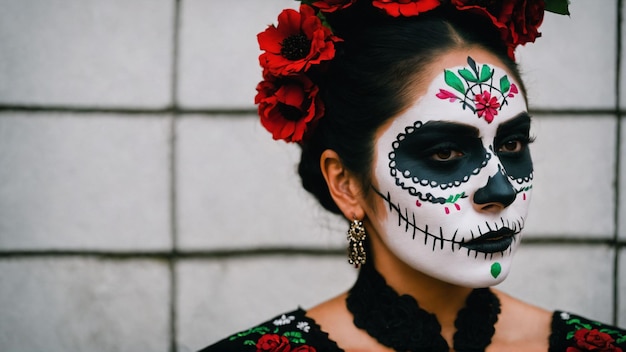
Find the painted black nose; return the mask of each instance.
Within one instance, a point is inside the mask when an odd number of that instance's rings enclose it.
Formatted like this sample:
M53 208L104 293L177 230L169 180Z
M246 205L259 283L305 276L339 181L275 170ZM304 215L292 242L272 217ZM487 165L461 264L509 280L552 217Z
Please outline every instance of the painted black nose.
M501 171L499 166L498 172L489 178L487 184L482 188L477 191L474 195L474 202L479 205L493 203L499 203L506 207L513 203L516 197L516 191L507 178Z

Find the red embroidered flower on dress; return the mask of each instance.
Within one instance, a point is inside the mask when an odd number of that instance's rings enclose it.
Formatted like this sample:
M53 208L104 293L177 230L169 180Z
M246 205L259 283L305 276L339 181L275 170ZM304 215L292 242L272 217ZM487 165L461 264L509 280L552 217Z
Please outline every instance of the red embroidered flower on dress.
M290 342L288 338L282 335L272 334L265 334L259 338L256 344L257 352L316 352L316 349L314 347L306 345L299 346L292 350Z
M259 338L256 345L257 349L257 352L289 352L291 347L289 341L287 337L275 334L265 334Z
M497 109L500 107L500 103L498 101L496 97L492 97L488 90L483 92L475 96L476 112L479 117L483 117L488 123L492 122L494 118L498 113Z
M316 7L323 12L333 12L337 10L341 10L348 7L358 0L322 0L320 1L315 1L311 4Z
M537 28L542 24L545 8L545 4L544 0L451 0L451 2L458 10L473 12L484 16L490 19L494 26L498 28L501 34L503 41L507 44L509 56L514 60L514 50L518 45L533 42L536 38L541 36Z
M258 34L257 37L261 50L265 52L259 56L260 65L272 75L289 75L308 70L311 66L330 60L334 57L335 53L334 43L341 40L333 35L328 27L324 26L313 8L307 5L301 5L300 12L290 9L284 9L278 17L278 26L270 25L265 31Z
M258 84L255 100L261 120L261 124L272 134L275 140L282 139L288 142L300 142L311 125L315 123L324 113L324 106L318 95L319 88L306 76L302 75L278 77L266 75L266 79Z
M576 331L574 335L574 339L577 345L576 347L568 347L566 352L583 352L587 351L604 352L622 352L622 349L613 345L614 339L609 334L601 332L596 329L591 330L583 328Z
M376 7L385 10L386 13L394 17L404 16L406 17L415 16L421 13L432 10L440 5L440 0L374 0L372 4Z

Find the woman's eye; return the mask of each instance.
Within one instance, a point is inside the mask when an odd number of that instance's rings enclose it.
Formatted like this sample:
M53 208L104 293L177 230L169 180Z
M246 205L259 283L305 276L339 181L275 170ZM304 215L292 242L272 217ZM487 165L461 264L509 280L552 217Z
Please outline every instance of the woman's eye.
M463 156L463 153L459 151L452 149L447 148L445 149L441 149L437 151L432 154L431 158L436 161L448 161L453 160L462 156Z
M519 152L523 150L524 145L522 141L518 140L510 140L501 145L499 149L500 152L513 153Z

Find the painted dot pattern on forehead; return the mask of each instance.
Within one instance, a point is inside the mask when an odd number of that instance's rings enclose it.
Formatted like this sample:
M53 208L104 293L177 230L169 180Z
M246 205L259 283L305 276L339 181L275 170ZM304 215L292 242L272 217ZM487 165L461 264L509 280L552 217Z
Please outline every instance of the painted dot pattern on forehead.
M436 95L439 99L448 100L452 103L459 103L462 109L469 109L479 118L483 118L487 123L491 123L503 107L508 104L508 99L513 99L519 92L518 87L510 81L506 74L498 78L494 77L495 70L487 64L479 65L472 58L468 56L467 60L469 68L461 68L454 72L448 69L444 70L444 78L447 86L453 90L444 89L440 89Z

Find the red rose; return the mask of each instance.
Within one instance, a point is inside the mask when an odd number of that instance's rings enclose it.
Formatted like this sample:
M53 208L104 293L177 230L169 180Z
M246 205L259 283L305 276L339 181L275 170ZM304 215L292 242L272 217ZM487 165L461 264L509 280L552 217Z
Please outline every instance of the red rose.
M533 42L537 37L541 36L538 29L542 22L545 8L545 0L451 0L451 2L458 10L474 12L489 18L494 25L499 29L503 40L507 44L509 56L514 60L514 50L518 45Z
M258 106L258 110L262 125L272 134L275 140L282 139L288 142L298 142L302 140L310 125L318 120L324 114L324 105L318 96L319 88L305 75L278 77L266 75L266 79L258 84L255 102Z
M274 75L289 75L308 70L311 65L318 64L332 59L335 54L334 43L341 40L337 37L332 35L330 29L324 26L312 7L305 5L301 5L300 12L290 9L283 10L278 18L278 27L270 25L264 32L258 33L257 37L261 50L265 52L258 57L262 67Z
M276 334L266 334L261 336L256 345L257 349L257 352L289 352L291 347L289 341L285 336L281 336Z
M302 345L291 351L292 352L316 352L316 350L314 347L306 345Z
M316 1L311 4L316 7L321 10L319 11L326 12L332 12L346 8L353 4L357 0L322 0L320 1Z
M577 345L576 347L568 347L567 352L582 352L586 351L605 352L622 352L622 349L613 345L614 339L608 334L601 332L596 329L591 330L583 328L576 331L574 335L574 339Z
M385 10L386 13L394 17L404 16L406 17L418 15L418 14L432 10L440 5L440 0L373 0L373 6Z

